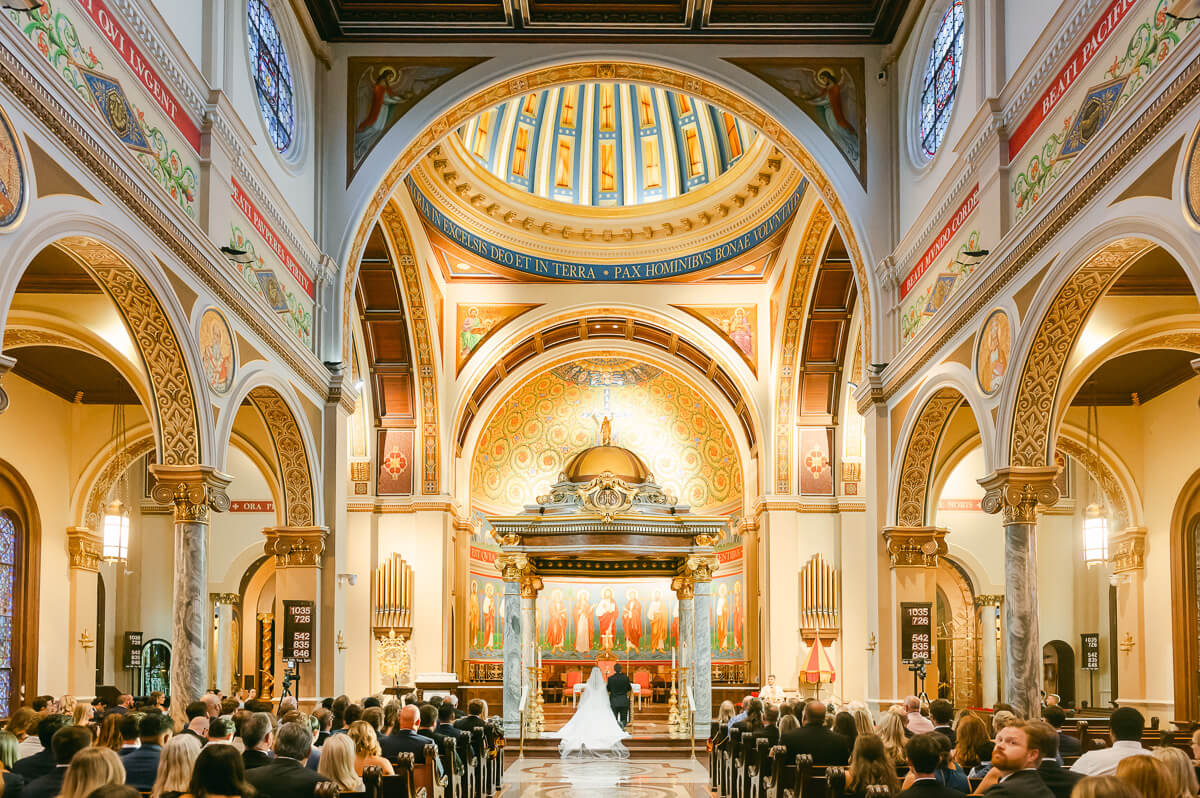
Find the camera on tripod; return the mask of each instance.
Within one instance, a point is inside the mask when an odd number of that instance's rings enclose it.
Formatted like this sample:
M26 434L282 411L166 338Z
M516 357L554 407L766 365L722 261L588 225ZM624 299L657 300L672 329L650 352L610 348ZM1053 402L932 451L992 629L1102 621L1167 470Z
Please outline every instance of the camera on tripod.
M914 673L916 678L922 681L926 678L926 670L927 660L918 658L913 660L908 666L909 671Z
M295 660L287 659L284 662L284 670L281 695L281 698L293 695L292 687L294 683L299 682L299 677Z

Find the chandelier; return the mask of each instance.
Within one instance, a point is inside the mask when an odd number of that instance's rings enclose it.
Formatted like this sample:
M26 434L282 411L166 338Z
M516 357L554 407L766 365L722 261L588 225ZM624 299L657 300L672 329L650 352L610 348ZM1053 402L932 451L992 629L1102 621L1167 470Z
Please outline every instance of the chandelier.
M1083 552L1085 563L1089 567L1104 564L1108 558L1109 522L1100 495L1095 502L1089 501L1092 484L1092 475L1084 468L1085 479L1084 486L1084 501L1085 507L1082 527L1083 535ZM1093 379L1092 387L1093 398L1087 409L1086 444L1087 452L1099 462L1099 429L1098 410L1095 399L1095 383Z

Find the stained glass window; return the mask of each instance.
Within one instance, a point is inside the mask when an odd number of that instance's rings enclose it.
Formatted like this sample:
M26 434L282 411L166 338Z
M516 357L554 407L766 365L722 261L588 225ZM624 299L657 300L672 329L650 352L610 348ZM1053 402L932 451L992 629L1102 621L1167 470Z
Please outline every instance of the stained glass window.
M0 513L0 711L8 711L10 707L11 681L13 658L13 596L16 579L17 555L18 546L16 525L8 515Z
M932 157L942 143L951 114L956 90L960 79L964 40L964 13L963 0L953 0L940 21L929 54L922 86L920 110L920 134L922 151L926 157Z
M294 132L294 99L292 77L287 57L278 28L265 0L248 0L248 34L249 52L261 114L267 126L273 143L278 151L285 152L291 144Z

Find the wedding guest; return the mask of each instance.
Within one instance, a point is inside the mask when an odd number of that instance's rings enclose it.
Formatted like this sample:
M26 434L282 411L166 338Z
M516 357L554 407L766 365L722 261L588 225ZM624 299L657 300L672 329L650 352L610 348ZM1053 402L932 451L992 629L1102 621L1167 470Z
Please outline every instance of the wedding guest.
M950 743L952 749L956 742L956 735L952 723L954 716L953 706L948 700L938 698L931 702L929 706L929 712L933 725L933 730L945 735Z
M1121 781L1114 776L1089 776L1083 778L1072 791L1071 798L1142 798L1134 788Z
M245 748L242 757L245 772L270 764L273 739L272 717L268 713L256 712L246 719L241 728L241 735Z
M218 717L211 720L208 727L207 740L207 744L217 743L222 744L232 744L234 737L234 726L233 721L222 717Z
M270 762L247 772L245 778L262 798L313 798L315 785L328 779L304 767L312 747L312 730L297 723L285 723L280 726L274 737L274 756Z
M167 715L156 713L148 713L141 718L139 725L140 747L122 757L126 783L143 792L149 792L153 787L157 776L163 748L172 737L172 721Z
M883 785L889 788L889 794L895 794L900 788L895 766L891 761L882 741L876 734L857 736L854 742L854 747L849 760L849 772L846 783L847 792L852 795L863 795L870 785Z
M858 730L853 716L850 712L844 711L839 711L835 717L832 730L846 739L852 750L858 735Z
M87 798L95 790L103 786L120 784L124 781L125 773L120 757L112 750L104 747L89 747L78 751L72 759L63 779L59 798ZM27 791L25 795L34 794Z
M1139 754L1121 759L1117 765L1115 774L1116 778L1132 787L1144 798L1179 798L1172 790L1172 782L1169 771L1163 762L1147 754Z
M1110 736L1112 740L1112 747L1089 751L1080 756L1071 769L1075 772L1085 775L1109 775L1114 774L1119 763L1123 758L1144 754L1145 750L1140 741L1144 726L1144 716L1134 707L1119 707L1110 714Z
M67 772L75 756L86 749L90 749L92 742L92 735L87 729L69 726L60 726L54 733L50 741L49 750L54 754L55 766L45 774L28 781L22 791L23 798L53 798L63 791ZM99 752L105 749L94 749Z
M119 752L123 744L123 739L120 726L121 716L115 715L105 715L101 722L96 744L105 747L109 748L115 752Z
M898 766L904 764L907 760L906 750L907 739L903 719L900 714L889 711L884 714L877 728L876 733L880 738L893 764Z
M318 772L337 785L339 792L360 792L365 788L361 776L356 772L355 765L356 754L355 745L350 735L334 735L322 746Z
M1003 728L996 737L992 760L993 768L980 784L979 791L988 793L989 798L1054 798L1053 794L1042 780L1037 770L1042 760L1041 737L1024 722L1016 720Z
M353 743L355 755L354 760L354 771L360 778L366 768L372 766L379 766L385 775L394 775L394 770L391 764L382 754L374 729L368 722L359 720L352 723L348 731L348 736Z
M177 798L187 790L194 764L202 748L202 744L191 736L180 735L170 739L163 748L159 761L158 768L151 793L151 798Z
M920 712L921 706L920 699L915 696L909 696L904 699L903 708L905 715L905 725L909 735L913 735L934 730L933 723Z
M856 735L867 734L875 734L875 725L869 710L864 707L856 707L851 712L855 725Z
M788 756L793 758L799 754L808 754L812 756L814 765L832 765L845 766L849 760L850 748L845 738L824 728L826 713L826 705L816 700L807 702L803 711L801 727L780 737L780 744L785 745L788 751Z
M1171 776L1174 794L1180 798L1196 798L1200 789L1194 765L1186 753L1180 749L1173 747L1157 747L1150 753L1165 765Z
M40 719L32 709L27 707L21 707L11 715L5 728L16 737L18 744L18 759L33 755L43 750L43 746L36 732L37 726Z
M187 791L182 798L254 798L255 790L246 780L242 757L234 747L225 745L211 745L205 747L196 759Z
M937 772L941 761L942 747L932 732L913 736L906 746L909 768L904 781L904 790L900 794L901 798L957 798L962 794L948 788L937 779Z
M990 760L993 744L987 733L987 727L979 717L970 713L960 716L956 733L956 743L953 754L955 762L971 777L982 777L991 766Z
M21 757L13 766L12 771L30 782L53 771L56 766L56 758L51 746L52 739L59 730L69 725L70 716L55 713L44 716L36 724L36 734L42 748L35 753Z

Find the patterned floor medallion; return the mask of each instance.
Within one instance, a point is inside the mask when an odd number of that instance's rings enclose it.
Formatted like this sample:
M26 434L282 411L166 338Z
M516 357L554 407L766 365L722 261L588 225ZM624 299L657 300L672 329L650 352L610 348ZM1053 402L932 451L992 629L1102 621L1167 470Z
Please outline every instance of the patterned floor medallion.
M513 763L504 773L505 798L593 798L598 795L620 798L697 798L708 795L708 772L699 761L690 759L565 762L558 759L541 759L527 758Z

